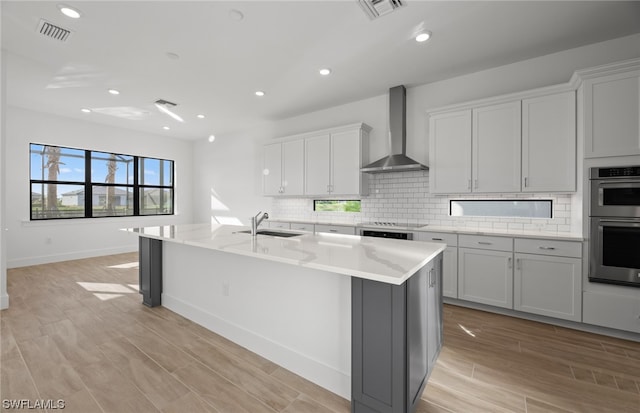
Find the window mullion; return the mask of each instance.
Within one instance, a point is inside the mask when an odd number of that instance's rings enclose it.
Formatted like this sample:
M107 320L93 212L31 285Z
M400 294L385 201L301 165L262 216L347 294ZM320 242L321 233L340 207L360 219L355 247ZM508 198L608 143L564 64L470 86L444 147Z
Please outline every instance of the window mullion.
M89 218L93 217L93 207L92 203L93 197L93 190L91 182L92 181L91 170L91 151L85 149L85 184L84 182L85 190L85 197L84 201L85 211L85 217Z

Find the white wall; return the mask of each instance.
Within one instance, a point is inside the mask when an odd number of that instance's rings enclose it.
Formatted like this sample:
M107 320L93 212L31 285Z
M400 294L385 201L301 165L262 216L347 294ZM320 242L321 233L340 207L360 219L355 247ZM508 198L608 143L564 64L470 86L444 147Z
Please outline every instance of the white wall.
M206 141L196 143L194 147L195 178L195 221L208 221L215 211L211 211L209 192L213 189L225 187L223 201L229 209L226 214L245 218L261 209L271 210L270 200L261 197L261 145L270 139L355 122L364 122L373 127L370 137L370 160L374 161L387 153L386 135L387 125L387 94L291 118L266 123L259 129L237 133L233 136L221 136L210 146ZM590 45L433 83L407 88L407 154L418 161L428 163L427 122L425 112L430 109L456 103L568 82L575 70L640 56L640 35L635 35ZM222 182L229 176L236 177L233 183Z
M5 175L4 171L5 137L5 115L2 108L6 107L6 97L4 92L6 84L6 62L0 53L0 309L8 308L9 302L9 298L7 293L6 272L6 258L5 223L5 209L4 205L5 193ZM0 22L2 19L2 7L0 7ZM0 29L0 45L1 43L1 31Z
M11 171L6 183L5 201L7 236L7 264L8 268L137 250L137 238L117 230L124 227L192 222L192 159L191 142L168 138L163 136L110 127L94 123L45 114L10 106L5 109L6 129L6 149L3 153L6 171ZM175 197L175 216L159 217L106 218L40 221L29 222L30 195L29 180L29 146L31 142L169 159L175 161L176 192Z

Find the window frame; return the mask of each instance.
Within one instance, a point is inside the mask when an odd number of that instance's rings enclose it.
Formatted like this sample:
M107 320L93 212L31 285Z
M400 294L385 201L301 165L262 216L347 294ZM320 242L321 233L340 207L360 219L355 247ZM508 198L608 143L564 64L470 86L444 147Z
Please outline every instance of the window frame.
M31 222L40 221L96 218L127 218L141 216L152 216L175 215L175 160L154 157L133 155L106 151L85 149L39 143L29 142L29 188L30 198L29 205L30 209L29 214ZM34 184L41 185L66 185L73 185L82 187L84 191L84 216L51 217L39 218L34 216L34 198L32 190ZM32 154L37 153L33 150L33 146L41 146L43 161L46 155L45 148L52 147L84 152L84 177L83 181L52 180L44 179L44 167L42 179L33 179L32 172ZM116 157L131 157L133 165L133 183L120 183L94 182L91 176L93 153L112 155ZM131 189L133 205L133 213L125 215L94 215L93 194L94 187L106 187L125 188L128 194ZM140 161L144 162L145 159L158 160L162 169L165 162L169 162L171 167L169 184L164 186L161 181L158 185L140 185L139 180ZM140 193L149 188L158 188L161 194L160 200L164 199L164 193L168 190L171 194L170 212L163 212L151 214L141 214L140 205L141 207ZM46 194L42 193L39 201L44 204ZM47 213L43 211L43 216Z

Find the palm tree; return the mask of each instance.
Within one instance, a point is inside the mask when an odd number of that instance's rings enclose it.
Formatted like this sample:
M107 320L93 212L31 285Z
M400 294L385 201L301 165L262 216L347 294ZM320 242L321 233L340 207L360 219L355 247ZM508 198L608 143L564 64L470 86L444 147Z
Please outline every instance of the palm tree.
M106 191L106 209L109 215L115 215L116 198L115 197L115 186L107 186ZM111 153L108 163L108 172L104 182L111 184L115 183L115 175L117 168L116 155Z
M59 147L49 146L45 146L45 152L47 155L47 162L45 166L48 170L48 181L57 181L59 172L59 166L63 164L60 160L60 155L61 151ZM57 217L59 213L57 195L57 186L54 184L47 184L46 208L45 210L48 217Z

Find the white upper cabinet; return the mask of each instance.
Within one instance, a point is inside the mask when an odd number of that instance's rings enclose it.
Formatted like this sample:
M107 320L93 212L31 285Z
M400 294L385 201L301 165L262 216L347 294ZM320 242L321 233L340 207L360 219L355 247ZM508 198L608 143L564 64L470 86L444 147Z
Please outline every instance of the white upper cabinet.
M368 133L370 129L367 125L357 124L327 131L328 133L311 136L305 139L305 195L313 196L354 195L361 195L368 193L368 182L366 174L361 173L360 169L368 157Z
M520 101L516 101L473 109L472 120L472 166L473 192L483 193L510 192L520 192L521 154L521 115Z
M318 195L322 194L326 195L330 194L330 184L331 162L330 156L331 152L331 140L329 134L323 134L305 139L305 194L314 194Z
M263 194L270 196L284 195L286 196L303 195L304 181L304 140L295 140L280 143L265 145L264 149L263 168Z
M455 105L429 113L429 131L430 193L503 193L526 192L572 192L576 190L576 108L575 91L566 91L567 87L553 87Z
M282 195L302 195L304 188L304 141L302 140L283 142L282 147L283 160L282 164L283 174L282 183L283 191Z
M271 196L281 194L282 186L282 146L282 143L264 145L263 162L263 194Z
M471 191L471 110L464 110L438 114L430 117L429 121L430 169L429 173L430 183L430 193L463 193Z
M331 165L330 188L332 193L339 194L361 194L361 174L360 170L361 166L360 145L360 129L335 133L331 135Z
M576 100L574 91L553 94L522 100L522 192L557 192L566 191L570 192L576 190Z
M613 65L602 69L603 75L598 75L596 69L586 71L585 79L583 84L584 116L585 158L636 155L640 154L640 58L635 61L624 62L617 67Z
M269 196L313 196L362 195L367 193L368 187L367 175L360 172L361 165L368 162L368 134L371 129L368 125L360 123L282 138L278 143L264 145L263 172L263 194Z

